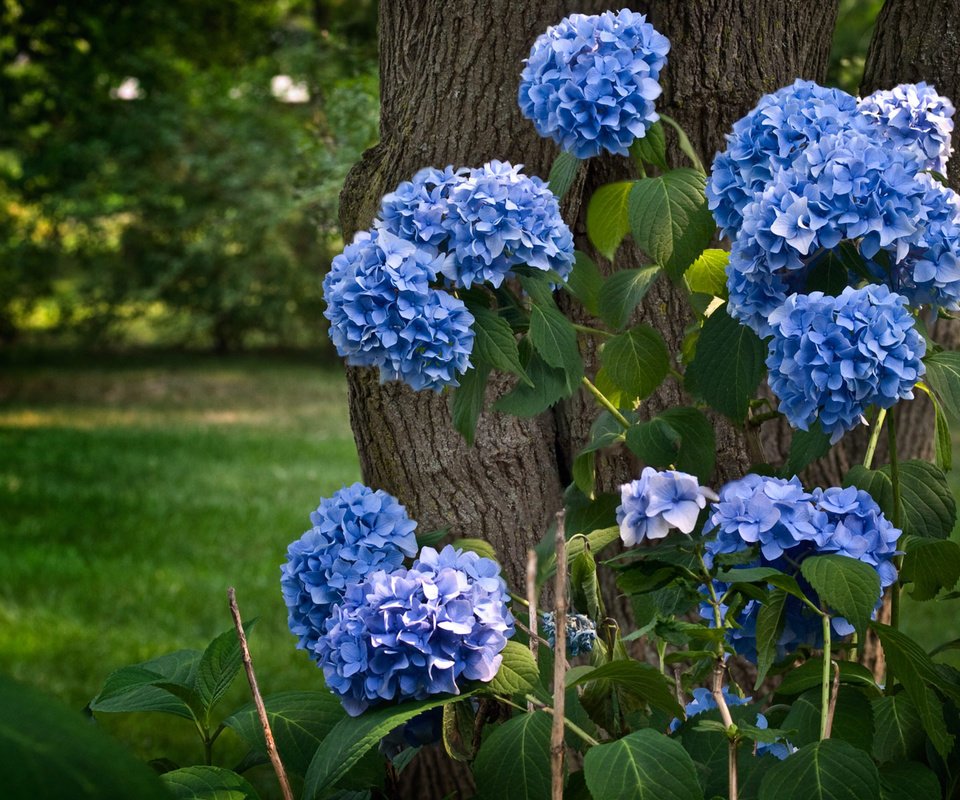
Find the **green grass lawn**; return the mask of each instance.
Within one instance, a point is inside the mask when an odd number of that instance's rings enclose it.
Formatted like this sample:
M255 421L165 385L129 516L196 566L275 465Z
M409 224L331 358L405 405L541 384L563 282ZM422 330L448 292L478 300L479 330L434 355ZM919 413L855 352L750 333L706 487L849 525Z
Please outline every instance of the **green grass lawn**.
M360 477L347 415L345 383L341 373L308 361L258 358L226 360L166 357L142 362L71 363L69 359L43 366L0 368L0 671L36 685L79 710L91 699L110 670L178 649L203 647L213 636L231 626L225 589L235 585L244 617L261 617L250 641L263 692L319 687L321 676L288 632L278 573L288 543L308 528L308 515L321 497ZM101 717L103 724L147 758L168 757L180 763L197 763L203 758L189 723L173 717L149 714ZM224 704L224 711L247 702L246 682L237 680ZM240 755L240 744L226 735L218 744L223 765Z

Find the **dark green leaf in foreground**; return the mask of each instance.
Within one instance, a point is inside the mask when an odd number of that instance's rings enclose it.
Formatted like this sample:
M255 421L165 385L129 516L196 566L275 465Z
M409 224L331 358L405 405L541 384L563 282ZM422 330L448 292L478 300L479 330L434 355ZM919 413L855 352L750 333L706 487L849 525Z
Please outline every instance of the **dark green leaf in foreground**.
M251 785L241 776L229 770L213 766L193 766L175 770L164 774L160 777L172 796L178 800L259 800L259 796Z
M880 795L880 778L876 767L868 754L846 742L835 739L830 739L807 745L771 768L764 778L760 789L759 800L876 800Z
M547 800L551 797L550 751L551 717L544 712L522 713L494 729L481 746L473 766L479 795L490 800Z

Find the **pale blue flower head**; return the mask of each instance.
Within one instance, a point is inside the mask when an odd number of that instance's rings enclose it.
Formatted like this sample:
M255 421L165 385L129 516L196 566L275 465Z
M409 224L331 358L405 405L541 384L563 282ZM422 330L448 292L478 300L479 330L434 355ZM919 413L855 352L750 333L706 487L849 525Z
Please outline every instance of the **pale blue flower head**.
M688 535L694 530L700 513L708 499L713 499L717 496L708 488L700 486L695 476L674 470L658 471L650 467L645 467L639 479L621 486L621 503L617 510L617 518L623 543L628 546L636 545L645 540L656 540L664 537L674 528Z
M522 113L533 122L540 136L554 139L562 149L580 158L589 158L604 151L625 156L634 140L645 136L648 129L659 119L654 103L662 91L659 80L670 46L668 40L654 29L643 15L624 9L618 12L608 11L598 15L571 14L536 39L521 75L519 102Z
M381 490L374 491L358 482L322 500L310 518L313 527L290 545L287 552L287 561L281 568L281 585L291 631L299 637L299 648L312 650L334 606L340 602L349 587L364 580L370 572L398 567L406 556L415 556L417 545L414 532L417 523L409 518L404 507L391 495Z

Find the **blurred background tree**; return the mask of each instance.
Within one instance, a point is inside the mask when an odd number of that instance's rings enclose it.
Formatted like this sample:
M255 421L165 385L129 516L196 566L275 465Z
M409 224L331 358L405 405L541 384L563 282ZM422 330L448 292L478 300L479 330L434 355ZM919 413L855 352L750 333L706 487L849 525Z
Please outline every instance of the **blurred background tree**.
M129 3L121 0L33 3L4 0L0 4L0 241L0 341L46 338L69 343L141 343L186 344L228 350L254 345L315 345L321 341L320 275L338 247L337 196L346 170L377 137L376 8L373 0L175 0Z

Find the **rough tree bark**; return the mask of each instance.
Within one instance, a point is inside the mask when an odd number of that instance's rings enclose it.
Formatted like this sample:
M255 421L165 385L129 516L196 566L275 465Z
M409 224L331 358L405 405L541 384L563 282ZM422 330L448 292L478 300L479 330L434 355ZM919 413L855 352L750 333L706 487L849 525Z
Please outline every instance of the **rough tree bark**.
M537 34L573 10L594 14L610 6L597 0L577 3L560 0L394 0L380 4L381 140L349 174L341 199L341 222L345 239L372 223L381 195L425 165L477 165L493 157L524 163L531 174L546 175L556 151L520 114L515 100L521 62ZM481 536L494 544L511 583L522 586L525 548L543 535L548 517L557 509L569 471L569 459L590 423L579 400L529 421L487 412L481 419L474 448L467 448L451 427L446 398L395 384L380 385L373 370L349 369L348 373L351 421L366 482L397 495L425 530L450 525L455 534ZM765 93L799 78L824 78L837 0L655 0L636 4L673 43L660 107L682 123L706 161L722 145L723 133ZM678 349L686 313L680 296L665 281L649 294L640 316L661 329L674 352ZM468 776L433 764L434 755L409 766L412 797L438 797L469 789ZM748 464L740 434L724 424L718 425L719 478L739 475ZM601 158L591 163L584 190L613 179L624 166ZM668 384L648 404L653 411L683 402L674 385ZM602 480L609 487L629 477L629 463L617 459ZM582 233L583 208L574 199L567 218ZM505 389L507 381L497 378L488 387L488 400ZM636 264L637 254L626 252L618 258L618 268Z

